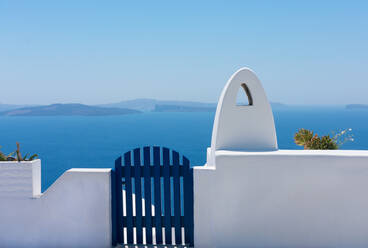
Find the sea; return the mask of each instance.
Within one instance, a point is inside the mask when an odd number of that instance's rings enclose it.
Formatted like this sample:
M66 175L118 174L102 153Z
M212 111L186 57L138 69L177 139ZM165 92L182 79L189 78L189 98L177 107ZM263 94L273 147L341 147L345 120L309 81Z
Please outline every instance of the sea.
M175 150L189 158L192 166L203 166L206 161L206 148L210 146L214 116L214 112L151 112L147 113L115 116L65 116L31 117L0 117L0 148L5 154L16 150L16 142L20 143L22 155L37 153L42 161L42 190L45 191L62 173L71 168L113 168L115 159L125 152L138 147L149 146L164 146ZM351 128L354 141L350 141L342 145L340 149L357 149L368 150L368 110L349 110L339 106L324 107L318 106L309 107L301 106L273 109L279 149L303 149L294 143L293 137L299 128L311 129L319 135L325 135Z

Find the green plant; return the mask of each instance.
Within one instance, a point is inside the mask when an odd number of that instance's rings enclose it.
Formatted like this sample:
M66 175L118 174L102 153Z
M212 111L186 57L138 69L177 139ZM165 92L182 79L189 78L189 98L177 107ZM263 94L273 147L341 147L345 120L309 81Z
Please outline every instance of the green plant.
M296 144L304 147L304 149L317 150L331 150L338 149L339 147L336 141L336 139L332 138L328 135L320 137L312 131L304 129L299 129L297 133L296 134L295 133L294 140Z
M28 152L23 158L20 151L20 145L17 141L16 143L17 147L16 151L13 152L7 155L6 155L0 151L0 161L19 161L17 162L24 161L31 161L38 157L39 156L36 154L31 155L30 157ZM12 156L15 154L16 154L16 157Z
M0 151L0 161L6 161L7 160L7 156Z
M13 156L14 152L10 153L11 154L6 155L2 152L0 150L0 161L8 161L12 159L12 154ZM1 149L1 145L0 147Z
M20 151L20 144L17 142L16 141L17 149L15 152L16 154L16 159L18 162L21 161L31 161L38 157L38 155L36 154L34 154L29 157L28 158L29 154L28 152L23 158Z
M304 146L304 149L308 149L309 143L312 140L313 136L313 132L309 130L303 129L299 129L297 133L295 134L294 139L295 143L300 146Z

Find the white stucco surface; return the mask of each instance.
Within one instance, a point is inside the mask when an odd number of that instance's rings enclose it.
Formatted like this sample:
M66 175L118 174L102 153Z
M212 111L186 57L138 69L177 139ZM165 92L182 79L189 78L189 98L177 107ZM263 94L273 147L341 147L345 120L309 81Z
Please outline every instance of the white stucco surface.
M195 167L195 247L368 247L368 151L296 151L280 150L272 152L244 152L218 151L216 155L217 159L216 168L206 167Z
M110 169L72 169L67 171L43 194L38 198L34 198L28 193L20 197L14 197L8 194L3 194L0 186L0 247L103 247L111 247L111 202ZM7 189L16 189L16 181L12 186L6 186ZM6 177L3 172L0 165L0 177ZM19 182L23 189L26 182ZM28 185L28 180L26 185L32 189L32 184ZM22 181L22 175L17 179ZM25 192L21 188L20 192ZM28 176L23 179L28 179Z
M0 199L5 198L21 198L38 197L41 193L41 161L37 159L33 161L11 162L0 162Z
M194 219L195 247L221 248L230 247L284 247L368 247L368 151L331 150L327 151L306 150L278 150L272 113L260 82L249 69L243 68L234 74L223 90L218 105L213 130L211 147L207 151L207 164L202 167L194 167L194 204L195 214ZM235 106L234 91L241 82L249 82L250 91L253 92L254 106Z
M194 168L194 230L195 246L200 248L251 247L293 248L298 247L346 247L353 248L368 247L368 151L333 150L328 151L278 150L274 123L271 109L261 84L253 72L246 67L235 73L227 83L221 95L215 117L211 146L207 151L207 165ZM67 171L45 192L41 195L41 162L37 160L32 162L16 163L0 162L0 247L111 247L111 169L72 169ZM253 98L253 104L249 106L236 106L236 94L242 83L246 83Z
M212 133L211 147L208 151L208 156L207 165L211 166L215 166L216 162L215 151L220 150L258 150L267 151L278 150L277 142L273 116L271 108L263 88L259 80L253 71L248 68L242 68L234 73L226 84L222 92L218 102ZM236 102L237 94L239 90L243 90L241 84L245 84L249 90L252 100L252 105L242 106L238 106Z

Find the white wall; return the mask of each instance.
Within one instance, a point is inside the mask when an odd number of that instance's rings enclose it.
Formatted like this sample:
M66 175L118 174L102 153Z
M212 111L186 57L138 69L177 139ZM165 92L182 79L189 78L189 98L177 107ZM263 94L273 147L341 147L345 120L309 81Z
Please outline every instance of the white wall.
M206 166L194 168L194 215L195 246L200 248L207 247L329 247L368 247L368 151L308 151L278 150L272 113L265 94L259 81L251 70L244 68L234 74L226 85L220 99L215 118L211 147L208 151ZM40 195L40 162L35 161L30 163L18 164L0 163L0 247L111 247L111 169L71 169L64 173L45 193ZM247 83L253 96L254 106L235 106L235 91L243 82Z
M20 197L18 198L35 197L40 196L41 192L41 161L38 159L33 161L11 162L0 162L0 199L9 197L13 198Z
M194 173L195 195L195 247L368 247L368 151L304 151L281 150L272 152L246 152L216 151L216 168L207 167L195 167Z
M278 150L272 112L261 84L253 72L246 67L236 72L225 85L218 104L213 129L211 147L207 151L207 165L194 168L194 190L195 214L194 219L195 247L316 247L368 247L368 151L308 151ZM236 93L242 82L247 84L253 96L254 106L236 106Z
M32 197L32 194L20 196L16 194L3 194L0 186L0 247L96 247L111 247L111 196L110 175L111 169L70 169L63 174L47 191L38 198ZM6 177L6 170L0 166L0 176ZM17 188L16 183L3 188L9 190ZM32 189L33 185L27 185Z
M216 150L253 150L264 151L277 150L278 148L272 111L263 88L259 80L253 71L248 68L241 68L232 75L226 84L219 99L216 111L212 133L211 148L208 152L207 166L215 166L216 162L216 158L214 155ZM253 100L253 105L238 106L236 102L237 94L239 90L243 91L242 84L246 85Z

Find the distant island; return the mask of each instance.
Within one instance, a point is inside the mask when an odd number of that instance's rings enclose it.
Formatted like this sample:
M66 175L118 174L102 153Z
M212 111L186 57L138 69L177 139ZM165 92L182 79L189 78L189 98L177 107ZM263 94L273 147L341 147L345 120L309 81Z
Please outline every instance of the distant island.
M0 116L79 116L96 116L119 115L135 114L145 112L212 112L216 111L217 103L207 103L187 101L164 101L152 99L135 99L115 103L95 105L86 105L77 103L42 105L18 105L0 104ZM271 106L275 109L284 108L288 106L281 103L277 103L271 102Z
M346 109L355 110L353 109L358 109L363 110L361 109L368 110L368 105L366 104L348 104L347 106L346 104Z
M103 107L125 108L138 110L144 112L209 112L216 111L217 103L208 103L189 101L165 101L153 99L145 98L141 98L143 99L138 99L123 101L115 103L97 105ZM271 106L276 109L283 108L287 107L287 105L281 103L275 102L270 102Z
M32 107L37 105L18 105L8 104L4 104L0 103L0 112L16 109L27 107Z
M51 104L51 105L31 107L26 107L0 112L0 115L5 116L95 116L118 115L122 115L140 113L140 111L136 110L120 108L105 108L80 104Z
M183 109L186 113L187 108L191 108L193 110L197 109L198 110L202 109L203 110L208 111L208 109L213 109L210 111L216 110L217 103L207 103L188 101L165 101L153 99L145 98L138 99L123 101L115 103L97 105L101 107L105 107L124 108L133 109L145 112L152 112L152 111L156 112L160 109L160 112L167 112L163 109L167 109L170 112L172 112L172 107L167 108L163 106L176 106L175 108L181 113Z
M189 106L171 105L156 105L154 110L152 111L157 112L212 112L216 110L216 107L195 107Z

